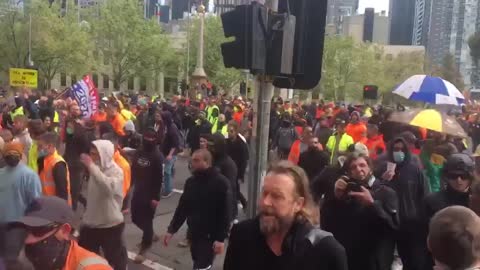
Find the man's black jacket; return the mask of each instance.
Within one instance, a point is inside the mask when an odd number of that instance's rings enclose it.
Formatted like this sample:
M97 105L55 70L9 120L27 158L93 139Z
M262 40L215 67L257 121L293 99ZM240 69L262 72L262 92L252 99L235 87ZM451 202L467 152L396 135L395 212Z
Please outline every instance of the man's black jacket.
M399 224L398 209L398 199L394 190L387 186L380 184L380 180L375 180L369 189L374 200L373 204L369 206L365 206L355 199L351 198L340 199L334 198L325 201L321 210L321 225L323 229L333 233L334 237L345 247L347 254L349 266L349 270L385 270L390 269L393 259L394 243L394 233L398 228Z
M232 159L235 163L237 167L237 179L244 179L245 172L247 165L249 157L248 145L241 139L239 135L234 139L227 139L226 143L227 153Z
M224 264L224 270L291 270L315 270L319 269L326 270L347 270L347 260L344 248L340 245L330 233L315 228L311 225L307 223L295 222L286 237L283 243L281 256L277 256L273 253L267 244L264 235L260 232L259 218L243 221L233 227L230 235L228 247Z
M168 228L168 232L173 234L177 232L186 219L192 238L206 238L222 242L227 237L231 218L231 190L229 186L229 181L214 168L210 168L203 171L194 172L192 176L186 180L185 187L172 220Z

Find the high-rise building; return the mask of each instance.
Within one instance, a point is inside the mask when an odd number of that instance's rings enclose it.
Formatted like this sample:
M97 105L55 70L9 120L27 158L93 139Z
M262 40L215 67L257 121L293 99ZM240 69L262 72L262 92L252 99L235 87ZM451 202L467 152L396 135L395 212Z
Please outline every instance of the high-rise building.
M430 19L428 23L424 25L424 28L428 28L426 37L427 37L426 45L427 49L427 53L432 64L439 65L441 64L443 59L450 51L450 43L452 31L453 1L451 0L436 0L431 2L430 12L429 10Z
M430 20L431 4L431 0L416 0L415 9L414 23L412 43L414 45L426 45L427 41Z
M450 41L450 51L455 57L460 73L463 75L465 84L469 86L473 84L471 75L474 67L468 43L468 39L480 29L478 26L480 4L478 0L455 0L454 2L452 18L452 31Z
M428 33L426 42L427 52L430 62L435 65L441 65L443 60L448 53L454 55L456 63L461 74L463 75L465 84L468 86L472 85L471 75L474 67L470 54L470 50L468 44L468 39L476 32L480 31L480 4L478 0L433 0L431 4L429 15L430 17L428 25L428 29L422 29Z
M391 20L390 29L390 44L395 45L411 45L412 41L414 25L415 11L416 0L390 0L390 16Z
M343 18L346 16L351 16L357 14L358 4L359 6L359 0L328 0L328 5L326 23L328 27L334 29L335 34L340 34L342 31L341 27L342 27Z
M389 19L386 15L386 12L384 11L375 14L374 10L366 8L365 14L354 15L352 16L345 16L343 19L341 30L342 29L341 35L352 37L356 42L370 42L384 45L388 44L389 38Z

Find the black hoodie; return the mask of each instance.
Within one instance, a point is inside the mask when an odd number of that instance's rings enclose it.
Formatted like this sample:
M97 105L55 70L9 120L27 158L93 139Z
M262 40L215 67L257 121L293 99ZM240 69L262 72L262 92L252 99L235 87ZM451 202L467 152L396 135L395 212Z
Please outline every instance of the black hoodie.
M209 139L213 142L213 146L209 146L209 150L212 154L213 158L213 166L217 168L222 175L226 177L229 181L232 194L236 195L233 191L237 190L236 188L237 182L238 170L236 165L232 158L227 154L227 150L226 141L223 135L219 133L214 133ZM233 218L235 218L237 213L237 200L236 196L231 196L233 197L232 206Z
M419 224L423 200L429 192L429 188L428 183L421 168L415 162L406 142L403 138L398 137L391 142L388 146L385 155L380 156L377 161L377 166L375 166L375 175L379 180L387 168L387 162L393 162L393 147L395 143L400 141L404 144L405 154L405 158L403 162L396 165L395 174L391 181L382 181L396 191L399 202L399 215L401 223L401 227L405 228L407 226L413 229Z
M144 145L136 151L134 158L132 159L131 172L131 178L135 186L132 200L146 204L150 203L151 200L160 200L160 192L163 180L163 156L157 147Z
M210 168L203 171L194 172L192 176L186 180L185 186L176 210L168 229L168 233L175 234L186 220L193 238L201 238L210 237L211 240L222 242L227 237L230 226L231 216L230 210L231 192L226 178L218 173L215 168Z
M166 130L165 137L162 144L162 152L165 157L167 157L172 149L174 148L176 150L172 153L175 155L181 150L180 147L180 133L178 128L174 122L173 123L173 119L172 114L168 111L163 111L162 114L162 119L165 125Z

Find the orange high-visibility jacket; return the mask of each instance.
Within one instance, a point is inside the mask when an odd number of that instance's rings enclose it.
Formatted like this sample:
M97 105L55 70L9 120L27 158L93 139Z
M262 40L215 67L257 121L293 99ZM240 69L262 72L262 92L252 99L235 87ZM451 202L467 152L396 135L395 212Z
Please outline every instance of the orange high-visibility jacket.
M66 261L63 270L111 270L113 269L106 260L96 254L85 249L79 246L76 241L70 240L71 242Z
M299 140L297 140L292 144L289 155L288 156L288 160L295 164L298 164L300 155L300 151L301 141Z
M58 162L62 162L66 164L62 156L61 156L55 151L54 153L45 157L43 163L43 169L39 174L42 186L42 193L46 196L57 196L55 180L53 176L53 170L55 166ZM69 176L68 165L67 166L67 177L66 175L67 182L68 204L72 205L70 186L70 180Z
M123 186L123 191L124 199L127 194L130 188L131 182L131 169L130 165L126 159L122 156L118 150L114 152L114 156L113 158L115 163L122 169L124 177Z

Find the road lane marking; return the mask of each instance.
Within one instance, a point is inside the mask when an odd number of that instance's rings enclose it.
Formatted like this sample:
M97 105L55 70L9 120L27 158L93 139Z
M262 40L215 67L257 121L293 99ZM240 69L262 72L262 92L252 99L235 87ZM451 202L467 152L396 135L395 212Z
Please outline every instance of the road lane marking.
M141 264L151 269L158 270L174 270L174 269L160 264L156 262L154 262L148 259L147 259ZM133 261L134 259L137 255L136 253L129 251L127 251L128 255L128 258Z
M182 190L177 189L173 189L173 192L181 194L183 194L184 191Z

